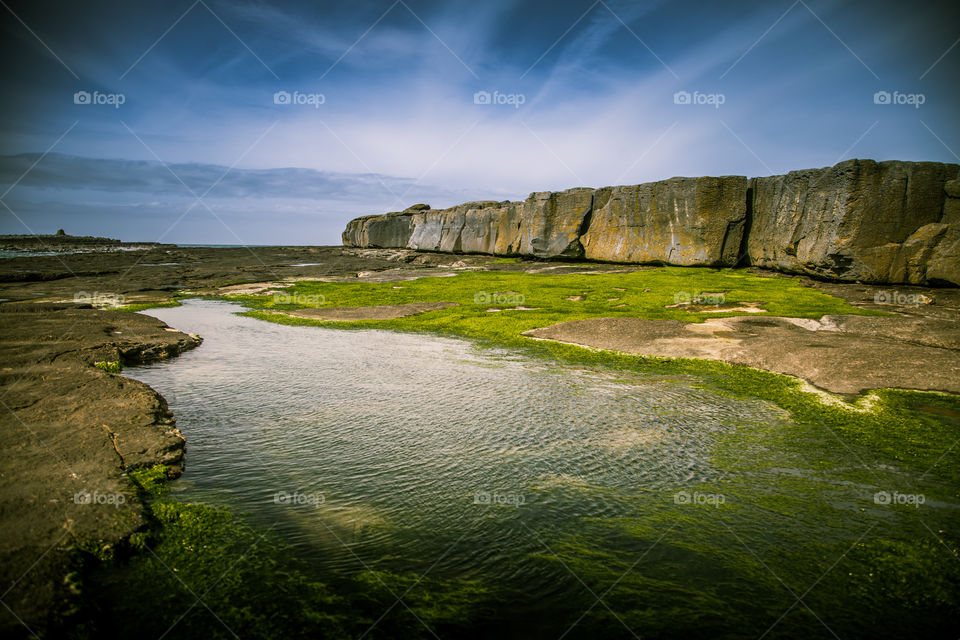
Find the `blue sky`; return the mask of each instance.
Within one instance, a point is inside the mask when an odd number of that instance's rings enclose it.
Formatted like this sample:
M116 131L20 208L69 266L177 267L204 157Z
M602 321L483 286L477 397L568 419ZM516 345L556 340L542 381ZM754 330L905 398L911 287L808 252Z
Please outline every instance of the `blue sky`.
M201 0L162 2L3 2L4 87L0 125L0 233L50 233L61 227L72 233L185 243L337 244L347 219L427 202L437 208L473 199L523 199L530 191L636 183L682 175L763 175L830 165L849 157L960 162L960 9L955 2L821 1L713 2L557 2L483 1L272 2Z

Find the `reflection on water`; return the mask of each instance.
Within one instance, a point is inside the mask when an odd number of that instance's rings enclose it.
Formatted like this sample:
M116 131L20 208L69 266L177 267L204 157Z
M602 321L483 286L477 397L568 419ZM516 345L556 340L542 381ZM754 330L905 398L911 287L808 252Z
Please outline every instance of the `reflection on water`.
M377 331L352 332L274 325L235 315L237 307L220 302L188 301L183 307L150 311L172 326L204 336L203 346L172 361L129 370L128 374L152 386L167 398L189 445L181 498L228 505L278 529L305 556L330 568L356 568L355 554L372 561L388 556L394 569L417 569L430 564L456 540L459 552L447 554L433 571L454 576L495 576L525 583L549 583L551 576L505 558L504 550L517 558L538 550L539 540L525 529L566 528L573 518L630 516L636 496L684 482L712 480L718 475L708 462L707 450L713 435L744 424L782 420L780 411L760 402L746 403L692 387L689 381L618 375L532 363L503 352L479 351L464 341Z
M280 535L320 578L349 581L366 569L447 579L473 579L500 598L492 625L502 637L557 637L576 626L573 637L646 635L652 637L759 637L774 624L773 637L828 637L822 619L841 636L897 636L917 618L887 616L902 606L926 612L921 621L930 631L956 619L941 606L957 575L944 541L957 526L957 506L935 475L910 477L895 462L845 442L822 424L793 422L780 408L758 400L730 398L698 386L703 380L556 366L501 351L479 350L465 341L379 331L349 331L276 325L234 315L238 307L221 302L189 301L182 307L149 311L175 328L204 336L204 345L171 361L126 371L166 396L188 443L186 472L173 486L178 498L224 505ZM927 492L923 510L876 504L876 491ZM795 600L813 586L800 608Z

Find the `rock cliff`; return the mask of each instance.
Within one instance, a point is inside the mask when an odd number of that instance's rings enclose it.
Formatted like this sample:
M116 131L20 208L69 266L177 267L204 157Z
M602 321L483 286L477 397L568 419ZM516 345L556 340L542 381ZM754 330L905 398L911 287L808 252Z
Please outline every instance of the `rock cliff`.
M959 166L927 162L849 160L830 168L796 171L784 175L751 179L752 215L747 247L751 265L835 279L882 283L959 283L960 231L954 203L948 203L947 183L958 175Z
M960 165L926 162L849 160L832 167L791 172L786 175L752 178L740 176L677 178L636 185L532 193L524 202L472 202L437 211L418 204L405 211L361 217L349 222L342 238L345 246L412 249L443 252L571 258L630 263L662 263L687 266L730 266L748 264L831 279L877 283L960 284Z
M678 178L632 186L609 187L597 190L594 195L594 208L588 229L582 239L586 258L614 262L662 262L681 265L734 265L737 261L742 241L746 217L746 201L747 179L741 176Z

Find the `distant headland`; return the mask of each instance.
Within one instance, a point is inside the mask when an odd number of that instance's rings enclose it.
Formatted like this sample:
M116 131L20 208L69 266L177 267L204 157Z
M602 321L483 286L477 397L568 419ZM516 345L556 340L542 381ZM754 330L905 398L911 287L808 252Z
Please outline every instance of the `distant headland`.
M17 252L71 253L81 251L85 252L102 251L131 250L146 248L175 247L175 245L152 242L125 242L118 239L92 236L71 236L61 229L56 234L40 235L33 234L25 235L0 235L0 251Z

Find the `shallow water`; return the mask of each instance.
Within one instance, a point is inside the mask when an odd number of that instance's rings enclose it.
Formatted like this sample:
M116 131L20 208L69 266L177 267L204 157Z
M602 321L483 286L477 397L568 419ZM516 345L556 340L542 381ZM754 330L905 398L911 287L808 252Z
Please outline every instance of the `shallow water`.
M620 375L532 363L502 351L480 351L464 341L380 331L355 332L275 325L235 315L236 305L190 300L183 307L150 311L173 327L205 337L202 347L171 361L130 370L129 375L152 386L167 399L189 444L181 498L230 505L276 527L305 554L339 567L357 562L340 542L372 557L386 551L412 558L425 558L422 537L459 539L465 533L463 548L434 570L462 575L504 573L503 555L489 549L508 548L521 555L537 547L533 535L516 536L518 525L556 526L558 518L628 516L633 499L647 491L719 477L706 458L711 435L739 425L782 420L782 411L763 403L734 400L692 387L689 381ZM535 580L522 565L508 570L511 576Z
M171 361L127 370L126 374L150 385L167 399L188 442L186 472L174 485L178 498L228 506L264 528L272 528L321 574L344 575L370 568L478 580L518 595L515 616L531 612L564 629L584 610L569 610L564 602L590 602L641 559L642 579L662 581L664 591L687 590L678 600L698 615L723 601L698 603L693 592L748 603L752 596L736 563L749 562L756 577L769 578L755 558L810 539L826 545L855 540L872 488L846 478L825 478L807 457L779 459L762 473L718 468L713 457L717 444L741 433L776 433L796 427L782 410L766 402L718 395L692 378L663 377L548 365L503 351L477 349L468 342L420 335L283 326L234 315L241 308L221 302L190 300L180 307L147 311L182 331L201 334L204 345ZM739 438L736 454L757 462L769 454L767 439ZM743 491L781 496L794 492L790 507L743 503ZM812 481L819 494L812 500L795 485ZM770 621L765 615L744 636L759 636ZM784 590L770 607L795 600ZM637 594L662 588L633 582Z

